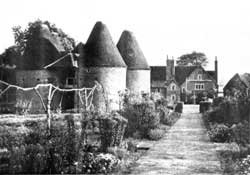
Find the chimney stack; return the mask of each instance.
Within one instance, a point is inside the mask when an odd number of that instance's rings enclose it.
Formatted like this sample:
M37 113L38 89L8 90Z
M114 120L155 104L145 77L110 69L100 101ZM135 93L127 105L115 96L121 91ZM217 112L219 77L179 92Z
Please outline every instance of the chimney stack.
M166 79L167 81L173 79L175 75L175 68L173 56L172 59L168 59L168 55L167 57L167 61L166 72Z

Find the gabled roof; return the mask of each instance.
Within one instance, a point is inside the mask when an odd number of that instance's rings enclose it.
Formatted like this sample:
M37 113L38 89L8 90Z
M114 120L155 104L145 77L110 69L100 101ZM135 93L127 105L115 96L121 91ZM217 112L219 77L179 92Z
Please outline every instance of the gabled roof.
M125 30L122 34L117 44L117 47L124 61L128 67L128 69L137 70L149 70L149 66L145 57L139 46L139 45L135 37L132 32Z
M42 24L41 27L39 37L45 39L49 40L54 47L59 51L57 52L64 52L65 50L61 41L58 35L55 33L50 32L48 26L44 24Z
M180 85L184 83L186 79L196 68L201 67L199 66L176 66L175 69L175 78L176 80L179 84Z
M151 80L155 80L164 81L166 80L166 66L150 66L151 72Z
M80 42L79 42L75 47L72 52L75 53L81 53L79 52L83 51L84 47L84 43Z
M239 74L237 72L227 83L224 87L223 89L225 90L226 89L231 89L237 87L241 87L242 85L246 87L248 86L242 81L242 80Z
M173 82L178 85L179 85L177 81L174 79L170 79L172 80L167 80L165 84L167 86L171 84Z
M126 65L123 60L116 46L113 41L109 32L106 26L106 25L101 22L97 22L94 27L84 47L84 55L83 53L81 57L80 55L80 61L82 61L84 66L91 67L126 67Z
M65 55L55 61L44 67L45 69L56 68L73 68L73 67L77 68L78 66L78 64L76 58L78 55L71 53L69 53Z
M216 80L216 71L205 71L215 80Z
M52 33L49 29L48 26L43 24L44 25L40 25L37 29L38 31L36 35L35 35L27 41L27 45L24 51L23 59L21 68L25 69L40 69L47 65L48 64L54 61L63 55L65 51L64 47L59 37L56 33Z
M249 73L245 73L241 75L240 74L240 79L244 82L246 86L250 88L250 74Z

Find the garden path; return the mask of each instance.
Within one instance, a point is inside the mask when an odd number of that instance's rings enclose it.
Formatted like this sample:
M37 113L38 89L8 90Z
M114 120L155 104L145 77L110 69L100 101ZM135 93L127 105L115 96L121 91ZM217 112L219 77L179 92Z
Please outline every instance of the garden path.
M222 174L220 162L216 153L217 144L213 144L209 139L203 121L199 112L199 107L196 105L184 105L183 113L181 117L170 130L166 134L164 138L159 141L142 157L137 161L137 165L132 172L132 174L148 174L152 175L156 174L175 175L205 175L214 174L212 175Z

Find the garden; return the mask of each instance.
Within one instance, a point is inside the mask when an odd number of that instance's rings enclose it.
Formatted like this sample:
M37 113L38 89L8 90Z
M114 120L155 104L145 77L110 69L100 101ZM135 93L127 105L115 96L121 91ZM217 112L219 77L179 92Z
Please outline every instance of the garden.
M48 129L47 118L45 114L35 115L28 114L22 115L1 115L0 120L0 174L39 174L43 173L62 174L86 174L129 173L132 168L136 165L135 163L148 149L143 149L138 146L142 142L152 143L162 138L173 124L178 120L182 111L182 105L177 104L174 111L167 108L167 102L164 98L156 99L152 96L144 96L140 98L130 95L123 96L123 107L120 111L102 112L93 109L79 113L52 113L51 118L51 125Z
M222 97L215 99L212 105L211 109L204 113L203 114L203 118L209 134L211 140L217 144L222 144L221 149L218 149L218 152L223 170L225 174L250 174L250 125L249 121L250 113L249 109L250 101L249 97L243 96L239 96L237 97L228 97L222 98Z

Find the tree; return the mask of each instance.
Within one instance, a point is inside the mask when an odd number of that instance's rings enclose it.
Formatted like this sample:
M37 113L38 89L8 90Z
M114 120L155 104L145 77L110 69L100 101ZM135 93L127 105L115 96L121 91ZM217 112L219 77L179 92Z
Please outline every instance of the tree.
M203 66L205 67L206 66L208 62L207 58L205 54L201 52L197 52L193 51L193 52L189 54L185 54L183 55L178 58L177 59L177 64L180 65L186 65L184 66L188 65Z
M42 25L47 25L51 33L53 33L57 35L60 39L63 46L66 51L70 51L74 48L75 44L75 43L74 39L70 37L66 34L60 29L55 26L55 24L52 24L48 21L42 21L38 19L38 20L29 23L27 28L24 30L20 27L22 26L15 26L12 28L16 45L21 53L23 53L27 45L27 41L33 40L34 38L35 40L38 35L38 31L39 32Z

